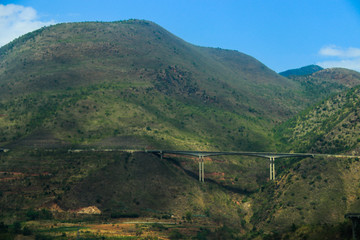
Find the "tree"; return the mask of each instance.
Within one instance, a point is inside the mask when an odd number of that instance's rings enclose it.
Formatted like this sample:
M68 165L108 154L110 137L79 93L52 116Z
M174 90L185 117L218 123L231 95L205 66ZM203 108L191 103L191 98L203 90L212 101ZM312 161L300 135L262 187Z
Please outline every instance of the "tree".
M185 217L186 221L191 222L192 220L192 213L190 212L186 212L186 213Z

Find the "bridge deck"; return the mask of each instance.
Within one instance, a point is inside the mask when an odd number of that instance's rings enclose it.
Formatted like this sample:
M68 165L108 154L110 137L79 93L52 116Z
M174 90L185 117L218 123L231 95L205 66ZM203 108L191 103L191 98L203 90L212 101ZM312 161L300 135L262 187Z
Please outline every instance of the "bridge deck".
M299 157L314 157L314 154L308 153L283 153L261 152L218 152L196 151L183 151L163 150L147 150L146 152L150 153L165 154L186 155L190 156L203 157L213 156L226 155L231 155L250 156L266 158L278 158Z

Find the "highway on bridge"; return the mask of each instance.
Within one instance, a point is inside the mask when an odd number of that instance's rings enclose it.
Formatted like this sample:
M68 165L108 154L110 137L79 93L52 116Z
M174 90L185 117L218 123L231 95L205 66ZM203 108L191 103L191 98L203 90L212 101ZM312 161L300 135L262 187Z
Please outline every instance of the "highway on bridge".
M214 152L202 151L186 151L164 150L145 150L145 152L150 153L159 154L162 159L163 154L184 155L190 156L194 156L199 158L199 181L204 183L204 157L224 155L230 155L249 156L267 158L270 160L270 180L275 180L275 158L281 158L298 157L302 158L309 157L313 158L317 156L326 157L349 158L355 158L360 156L348 155L321 154L305 153L284 153L262 152L247 152L225 151Z
M229 155L248 156L266 158L270 160L270 180L275 180L275 159L280 158L287 158L294 157L301 158L312 157L310 158L319 157L324 157L347 158L360 158L360 156L351 155L329 154L300 153L285 153L263 152L252 152L230 151L190 151L168 150L139 150L127 149L129 150L121 149L70 149L69 152L81 152L85 151L104 152L114 152L112 151L136 153L150 153L158 155L162 158L164 154L180 155L193 156L199 158L199 181L204 183L204 157L216 156L225 155Z

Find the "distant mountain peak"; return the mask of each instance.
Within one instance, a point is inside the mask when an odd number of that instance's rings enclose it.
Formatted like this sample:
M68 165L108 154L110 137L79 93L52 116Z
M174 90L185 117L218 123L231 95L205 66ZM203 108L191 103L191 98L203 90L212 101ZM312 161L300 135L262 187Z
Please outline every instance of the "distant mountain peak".
M323 68L317 65L309 65L300 68L287 70L288 71L280 72L279 74L286 77L294 75L307 75L312 74L318 71L323 70Z

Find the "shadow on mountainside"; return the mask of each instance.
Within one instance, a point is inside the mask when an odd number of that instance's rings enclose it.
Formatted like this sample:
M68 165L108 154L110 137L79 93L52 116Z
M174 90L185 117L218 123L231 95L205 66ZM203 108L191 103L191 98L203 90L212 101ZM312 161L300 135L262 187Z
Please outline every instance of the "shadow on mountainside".
M255 192L253 191L248 191L248 190L230 186L226 185L225 185L214 180L209 178L205 178L205 182L208 182L219 186L225 189L234 193L241 194L251 194ZM182 166L181 165L176 159L166 157L168 158L163 158L170 162L174 164L178 167L182 169L187 175L197 180L199 179L199 175L194 173L195 172L186 169Z
M63 209L75 209L90 206L96 206L104 212L108 211L140 213L144 209L151 209L159 211L170 211L176 209L180 206L188 205L192 198L185 197L189 192L197 196L198 187L198 175L190 171L183 168L177 160L171 158L167 158L160 160L159 156L145 153L119 153L119 154L108 155L114 158L102 167L94 170L84 178L72 183L70 188L58 203ZM250 194L254 192L243 189L233 187L222 184L212 179L206 178L204 184L215 184L224 190L239 194ZM104 158L105 156L96 156Z
M112 212L135 213L143 212L144 209L150 209L158 211L170 211L188 205L192 198L184 197L190 192L195 194L199 189L192 179L197 177L191 175L175 166L173 162L160 160L157 156L146 153L123 153L113 154L111 160L101 168L95 169L87 176L72 184L71 188L65 193L59 204L63 209L75 209L88 206L96 206L104 212L108 211ZM103 153L102 158L111 153Z

